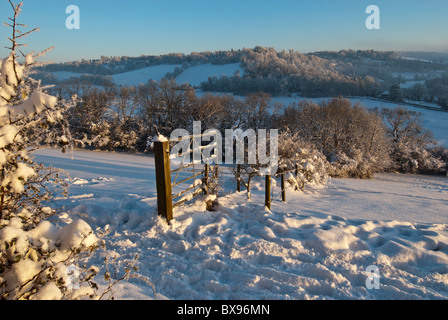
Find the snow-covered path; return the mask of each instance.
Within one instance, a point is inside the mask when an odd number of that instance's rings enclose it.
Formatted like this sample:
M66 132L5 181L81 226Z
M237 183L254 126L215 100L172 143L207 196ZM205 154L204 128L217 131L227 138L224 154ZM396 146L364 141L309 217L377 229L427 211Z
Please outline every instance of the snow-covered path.
M263 207L264 187L262 182L255 182L251 201L247 201L245 194L232 193L220 199L220 205L215 213L206 212L203 202L178 209L170 226L156 216L156 200L153 161L151 157L98 152L75 151L73 159L54 150L43 150L37 153L37 160L67 170L72 178L70 199L56 198L51 206L77 213L94 228L109 225L112 231L107 238L107 250L96 253L91 259L91 263L101 266L104 256L118 256L122 265L139 253L139 273L149 278L154 284L158 293L170 299L412 299L448 299L448 179L443 177L410 176L380 174L373 180L332 179L328 186L313 193L298 193L288 190L286 204L275 199L270 212ZM152 289L136 280L117 287L116 298L127 299L153 298ZM369 281L367 267L377 265L380 275L380 290L368 289L366 285Z

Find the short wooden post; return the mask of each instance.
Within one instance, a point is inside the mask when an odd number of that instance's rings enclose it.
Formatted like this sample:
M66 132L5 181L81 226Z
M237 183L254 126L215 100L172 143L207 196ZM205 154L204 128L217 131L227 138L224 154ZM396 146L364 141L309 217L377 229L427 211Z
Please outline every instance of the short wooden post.
M241 164L237 164L237 192L241 192Z
M265 192L265 205L270 211L271 207L271 175L266 175Z
M158 214L166 219L168 223L172 220L173 216L172 197L171 174L170 166L169 147L169 141L160 142L156 141L154 144L155 164L156 174L157 196Z
M295 177L296 181L297 181L298 177L299 171L299 166L297 162L295 165ZM296 182L295 187L296 192L299 189L298 184L298 182L297 182Z
M285 174L283 171L281 174L281 185L282 201L285 202L286 202L286 198L285 181Z
M203 188L203 193L206 195L210 194L209 193L209 165L207 164L204 165L204 169Z

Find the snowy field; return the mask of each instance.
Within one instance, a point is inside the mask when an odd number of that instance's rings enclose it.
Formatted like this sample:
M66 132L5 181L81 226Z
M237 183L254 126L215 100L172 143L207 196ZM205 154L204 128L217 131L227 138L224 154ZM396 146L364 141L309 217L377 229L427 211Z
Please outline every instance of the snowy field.
M191 67L186 70L175 79L179 84L188 83L193 86L200 86L201 82L207 81L209 77L232 76L238 71L242 76L244 72L239 63L220 65L214 65L209 63ZM159 81L166 76L167 73L172 73L176 67L182 68L182 65L157 65L132 71L112 75L113 80L116 85L127 86L137 86L141 84L146 84L150 80ZM63 71L53 72L59 82L73 77L80 77L82 74Z
M57 77L55 78L59 81L62 81L67 80L73 77L75 77L76 78L81 76L83 74L77 73L66 71L55 71L57 72L53 72L53 75Z
M245 193L234 193L235 183L228 179L223 182L226 195L220 198L216 213L206 212L204 203L200 199L192 205L175 210L175 218L169 226L156 213L156 196L153 157L99 152L75 151L72 158L55 150L47 149L36 153L36 160L68 171L71 177L69 198L56 197L50 205L72 214L73 219L79 216L95 228L110 225L111 232L106 239L106 250L97 250L89 262L101 267L105 256L112 257L117 256L121 265L132 260L137 253L140 257L138 262L139 274L149 278L154 285L157 294L141 280L136 279L121 283L115 290L115 298L122 299L257 299L448 299L448 178L411 175L379 174L372 180L332 179L327 187L303 194L288 190L286 203L282 203L277 195L280 188L274 187L275 198L270 211L264 208L264 182L255 182L251 201L247 201ZM378 266L380 289L367 289L369 266Z
M207 81L209 77L218 76L216 77L224 76L231 77L237 72L243 75L244 71L241 67L239 63L220 65L214 65L209 63L207 64L203 64L196 66L190 68L186 70L175 79L179 83L188 83L193 86L199 86L203 81Z
M158 65L140 69L133 71L112 75L113 80L116 85L127 86L137 86L141 84L147 84L149 80L159 81L164 78L167 73L171 73L175 70L176 66L181 67L181 65Z

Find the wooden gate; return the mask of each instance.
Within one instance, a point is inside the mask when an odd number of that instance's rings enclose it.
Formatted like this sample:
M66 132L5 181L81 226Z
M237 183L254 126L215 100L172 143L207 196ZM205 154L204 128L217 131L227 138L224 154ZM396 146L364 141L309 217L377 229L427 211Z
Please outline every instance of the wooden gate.
M158 214L164 218L169 222L173 219L173 209L180 206L185 203L192 200L201 194L207 194L208 178L211 158L207 158L203 157L203 151L209 148L215 148L213 144L205 146L201 146L197 139L207 135L197 136L191 135L182 137L178 140L163 141L160 139L154 142L154 150L156 177ZM171 164L170 143L183 141L187 139L191 140L188 151L179 155L182 159L179 167L171 171ZM173 188L183 184L193 179L193 183L175 194L173 194ZM191 161L185 161L187 156L189 157L196 152L200 152L201 156L201 160L194 159ZM185 178L180 178L180 173L187 170L191 170L192 174ZM203 159L206 164L201 164ZM177 203L172 201L177 199ZM213 132L208 135L213 135Z

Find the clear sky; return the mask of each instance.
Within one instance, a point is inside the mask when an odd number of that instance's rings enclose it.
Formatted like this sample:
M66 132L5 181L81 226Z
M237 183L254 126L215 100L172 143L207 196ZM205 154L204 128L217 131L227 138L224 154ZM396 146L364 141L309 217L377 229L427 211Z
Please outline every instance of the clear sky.
M258 45L288 50L292 49L302 52L310 52L323 50L360 49L391 50L438 51L448 52L448 0L249 0L86 0L20 0L25 4L19 21L41 30L26 39L30 50L41 50L51 46L57 47L45 58L57 62L99 58L101 56L123 56L156 55L174 52L189 53L196 51L209 51L252 48ZM367 5L373 5L380 7L381 30L368 30L365 26ZM68 5L77 5L80 10L80 30L68 30L65 23L68 16L65 12ZM6 50L2 48L10 43L6 40L10 32L3 24L0 28L0 56L5 56ZM8 0L0 0L0 21L5 22L11 13Z

